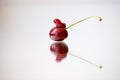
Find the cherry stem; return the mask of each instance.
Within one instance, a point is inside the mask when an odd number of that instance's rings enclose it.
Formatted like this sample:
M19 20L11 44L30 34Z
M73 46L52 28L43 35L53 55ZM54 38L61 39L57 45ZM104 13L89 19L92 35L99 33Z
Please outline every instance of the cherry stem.
M82 19L81 20L74 23L67 27L65 28L68 29L73 26L81 22L91 18L98 18L99 21L102 21L102 18L98 16L92 16Z
M69 53L69 54L73 56L86 62L99 68L102 69L102 65L99 65L87 60L79 56Z

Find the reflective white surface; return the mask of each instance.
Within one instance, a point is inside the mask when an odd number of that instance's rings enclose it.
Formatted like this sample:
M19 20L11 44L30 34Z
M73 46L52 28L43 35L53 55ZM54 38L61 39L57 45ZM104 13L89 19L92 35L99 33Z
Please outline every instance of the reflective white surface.
M120 78L119 73L120 75L120 61L119 63L120 57L120 22L119 24L120 18L120 8L119 4L102 4L94 5L90 4L78 5L27 5L23 4L25 5L2 5L0 9L0 23L1 21L0 28L0 80L119 80ZM69 52L71 53L79 56L93 62L97 64L101 64L103 67L102 69L96 68L98 67L93 66L86 62L68 54L66 58L59 63L55 63L55 56L51 53L49 49L50 45L54 42L50 39L48 34L50 29L54 27L53 19L55 18L59 18L68 25L69 25L83 18L90 16L95 16L97 15L102 17L104 21L100 22L94 18L81 23L69 29L68 30L69 35L67 39L63 41L69 46Z

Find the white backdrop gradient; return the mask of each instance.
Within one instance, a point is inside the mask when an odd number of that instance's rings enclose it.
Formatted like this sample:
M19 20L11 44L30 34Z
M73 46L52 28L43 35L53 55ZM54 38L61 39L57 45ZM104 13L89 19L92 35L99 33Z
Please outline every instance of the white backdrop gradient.
M120 80L120 23L120 0L1 0L0 3L0 80ZM53 18L59 18L68 25L72 24L72 23L88 16L101 16L104 20L101 22L94 18L81 23L69 29L68 28L69 37L64 41L69 47L69 52L70 52L84 58L97 64L101 64L104 68L100 69L72 56L68 54L66 58L62 62L58 63L55 62L55 56L51 54L49 50L50 44L54 42L50 39L48 34L50 29L54 27Z

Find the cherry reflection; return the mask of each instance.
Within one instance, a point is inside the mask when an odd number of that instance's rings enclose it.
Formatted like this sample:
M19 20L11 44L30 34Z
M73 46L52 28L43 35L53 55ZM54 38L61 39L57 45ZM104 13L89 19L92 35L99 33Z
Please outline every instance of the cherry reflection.
M63 59L67 57L68 52L69 48L68 48L67 44L63 43L65 42L61 42L57 41L59 42L55 42L50 45L50 50L56 57L56 61L59 62L63 60ZM102 69L102 65L99 65L90 61L79 56L74 54L69 53L69 55L73 56L86 62L101 69Z
M55 42L50 45L50 50L56 57L56 61L59 62L63 60L63 59L67 57L68 49L67 43L66 45L64 42Z

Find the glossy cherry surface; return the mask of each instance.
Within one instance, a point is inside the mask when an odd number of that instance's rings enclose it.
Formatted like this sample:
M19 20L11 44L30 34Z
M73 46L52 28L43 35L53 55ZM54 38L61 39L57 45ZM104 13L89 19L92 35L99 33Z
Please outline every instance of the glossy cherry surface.
M56 61L59 62L67 56L68 50L68 46L63 42L55 42L53 43L52 43L50 47L50 51L56 56Z
M56 26L57 27L52 28L49 33L50 38L55 41L61 41L65 39L66 37L67 39L68 33L65 27L66 27L66 24L61 22L59 19L54 19L53 23L54 22Z
M60 19L54 19L53 21L57 28L59 27L60 28L66 28L66 24L60 21Z
M61 41L65 39L66 37L67 39L68 34L67 30L64 28L60 28L54 27L54 29L53 27L49 33L51 39L55 41Z

